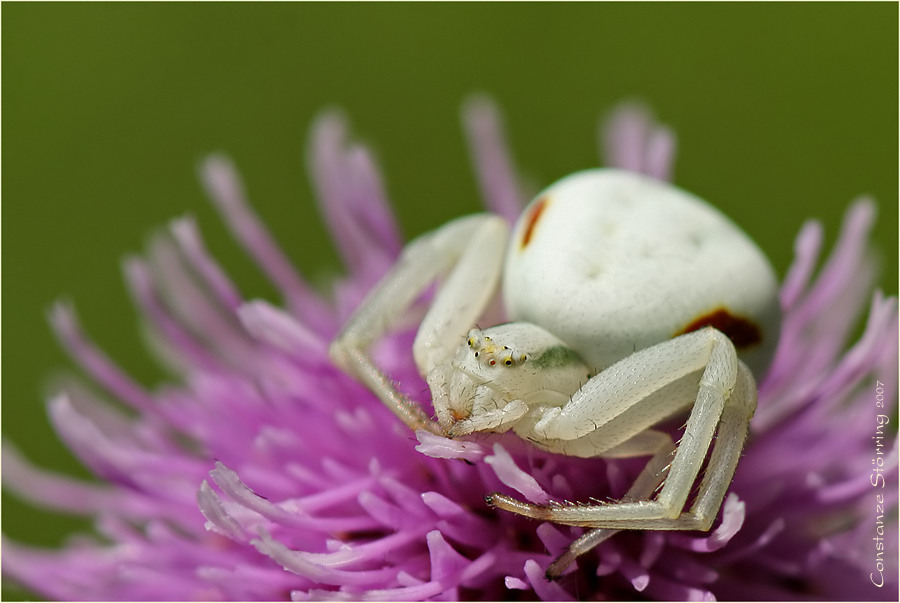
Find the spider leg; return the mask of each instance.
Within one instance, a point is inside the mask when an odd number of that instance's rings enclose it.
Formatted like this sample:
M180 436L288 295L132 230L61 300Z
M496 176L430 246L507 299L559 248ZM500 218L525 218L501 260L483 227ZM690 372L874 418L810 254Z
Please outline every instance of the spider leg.
M410 242L403 250L398 261L366 298L331 345L330 354L335 364L373 391L390 410L412 429L425 429L436 434L442 434L440 427L422 409L399 392L389 377L377 367L368 350L373 342L383 336L398 322L433 281L445 277L417 333L413 350L419 372L425 377L436 365L448 360L471 326L477 321L496 292L508 236L508 227L502 218L489 214L479 214L455 220Z
M733 393L725 407L718 427L717 436L696 498L691 508L675 519L665 520L649 520L653 529L710 530L729 487L749 430L749 423L755 411L757 399L757 390L755 381L747 366L740 362L737 381ZM588 552L617 533L619 529L609 528L593 528L571 543L566 551L551 563L546 572L548 579L556 579L579 556ZM627 499L649 498L668 473L668 461L674 448L660 450L646 466L626 495Z
M716 444L711 475L702 481L709 492L698 509L707 515L704 521L709 523L708 510L722 502L712 494L724 496L736 466L749 420L755 407L755 387L747 369L738 361L731 341L716 329L707 328L646 349L623 360L597 375L563 409L551 409L530 428L537 438L541 433L584 438L599 448L598 454L605 457L616 450L609 444L617 431L631 432L647 428L641 421L659 421L677 404L667 409L655 390L664 391L667 385L686 383L683 378L699 364L703 369L693 407L663 486L656 499L596 505L559 506L535 505L501 495L492 495L489 500L494 506L536 519L586 527L626 529L703 529L690 514L680 520L685 503L711 446L715 432L723 417L728 421ZM602 397L613 391L620 400L626 400L625 406L614 407ZM566 449L549 438L544 444L550 449ZM650 366L658 374L634 378ZM724 415L727 401L737 410ZM594 432L583 428L586 420ZM652 383L653 391L648 391L648 382ZM737 383L737 396L732 395Z
M636 500L649 498L664 479L668 473L671 457L675 450L675 446L668 434L663 434L665 438L657 452L645 466L625 495L626 500ZM568 566L574 562L576 558L592 550L621 530L609 528L595 528L586 532L570 544L567 549L550 564L546 571L546 577L551 580L559 577Z

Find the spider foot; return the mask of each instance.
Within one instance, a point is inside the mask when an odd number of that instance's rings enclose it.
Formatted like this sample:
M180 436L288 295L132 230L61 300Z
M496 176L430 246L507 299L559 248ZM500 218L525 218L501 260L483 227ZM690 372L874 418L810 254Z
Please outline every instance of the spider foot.
M551 517L555 511L559 509L559 506L547 505L542 505L525 502L499 493L492 493L484 497L486 503L493 507L534 519L544 521L552 521Z
M556 558L547 568L545 572L545 579L552 582L560 579L563 573L569 566L575 562L577 555L570 549L568 549Z

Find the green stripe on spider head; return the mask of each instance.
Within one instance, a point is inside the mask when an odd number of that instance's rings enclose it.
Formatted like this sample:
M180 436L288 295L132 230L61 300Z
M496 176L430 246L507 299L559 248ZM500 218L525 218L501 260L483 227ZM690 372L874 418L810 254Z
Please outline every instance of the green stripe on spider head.
M576 352L566 346L561 345L548 348L538 356L529 358L530 363L537 368L557 368L583 362Z

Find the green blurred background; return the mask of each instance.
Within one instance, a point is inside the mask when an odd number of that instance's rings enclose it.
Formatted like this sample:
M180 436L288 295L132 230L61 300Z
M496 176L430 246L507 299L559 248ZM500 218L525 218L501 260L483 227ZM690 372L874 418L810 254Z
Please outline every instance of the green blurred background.
M480 206L459 124L459 104L473 91L489 92L502 106L519 170L540 186L596 162L595 126L602 113L624 98L643 97L680 136L675 182L720 205L762 245L783 277L791 258L794 235L807 217L822 219L830 246L848 202L859 193L873 194L881 206L873 238L884 259L883 289L897 292L898 74L897 5L892 3L764 4L34 4L2 4L3 383L3 434L36 463L87 477L50 430L43 406L48 378L70 366L46 325L45 310L60 296L74 300L85 325L105 349L143 383L152 387L165 377L142 347L135 316L120 278L119 259L141 248L149 233L177 215L195 214L208 244L248 296L275 299L275 293L229 237L196 183L195 165L209 151L225 151L237 161L255 205L291 258L312 280L321 281L341 268L317 214L301 155L311 119L326 106L345 108L358 135L374 147L407 238ZM3 532L22 541L54 546L85 523L34 509L3 493ZM5 598L21 596L21 591L4 590Z

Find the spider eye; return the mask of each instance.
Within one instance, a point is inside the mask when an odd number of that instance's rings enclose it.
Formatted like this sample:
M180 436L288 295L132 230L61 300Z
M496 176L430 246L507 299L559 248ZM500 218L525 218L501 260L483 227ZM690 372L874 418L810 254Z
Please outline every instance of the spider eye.
M480 353L481 352L475 352L474 356L477 358L478 356L479 358Z
M505 365L508 366L512 365L512 360L508 358L505 361Z

